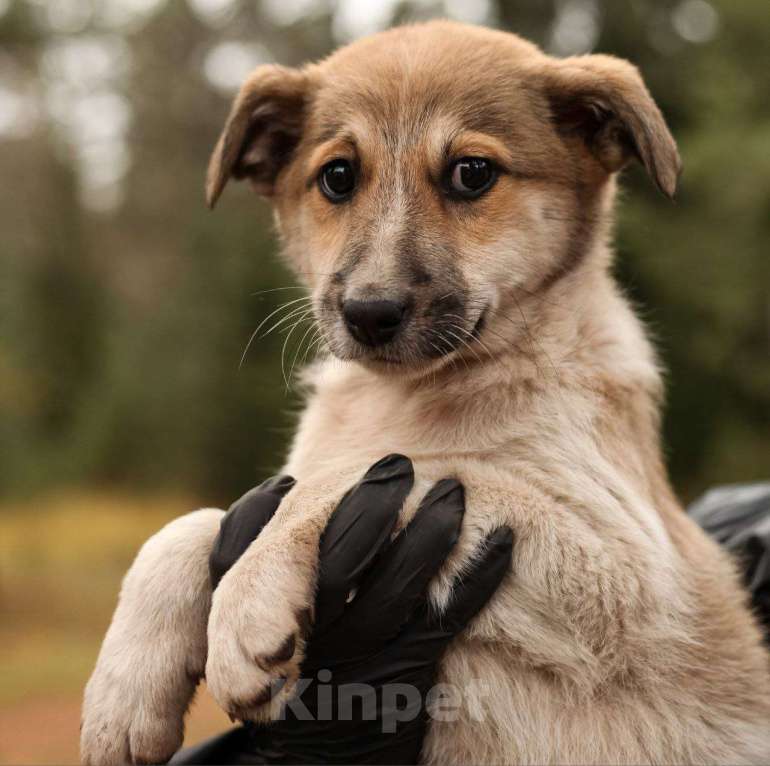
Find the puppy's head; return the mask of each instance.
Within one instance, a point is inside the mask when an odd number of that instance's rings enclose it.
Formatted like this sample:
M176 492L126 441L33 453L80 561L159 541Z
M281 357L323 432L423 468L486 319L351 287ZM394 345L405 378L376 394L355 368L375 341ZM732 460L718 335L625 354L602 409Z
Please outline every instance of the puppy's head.
M612 176L632 158L638 158L664 194L674 195L680 163L673 139L634 66L608 56L586 56L557 60L515 35L443 21L390 30L352 44L320 63L298 70L269 65L255 70L237 97L210 163L206 197L213 206L229 178L248 178L259 193L272 199L287 259L312 289L317 320L334 355L376 367L426 368L481 343L494 344L495 320L502 320L517 290L540 295L575 271L590 257L612 197Z

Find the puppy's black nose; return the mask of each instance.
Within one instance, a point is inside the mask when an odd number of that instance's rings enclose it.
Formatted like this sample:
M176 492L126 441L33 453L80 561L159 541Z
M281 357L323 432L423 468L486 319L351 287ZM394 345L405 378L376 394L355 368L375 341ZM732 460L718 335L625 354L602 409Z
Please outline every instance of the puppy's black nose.
M407 307L406 303L389 300L371 300L367 301L353 300L347 300L343 303L342 310L343 316L348 329L355 339L364 344L373 347L382 345L394 338L404 323Z

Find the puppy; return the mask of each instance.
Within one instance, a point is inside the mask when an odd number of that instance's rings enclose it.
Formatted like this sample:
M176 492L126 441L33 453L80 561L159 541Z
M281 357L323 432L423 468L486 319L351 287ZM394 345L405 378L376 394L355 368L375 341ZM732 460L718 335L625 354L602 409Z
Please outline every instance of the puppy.
M417 499L437 478L457 477L467 489L463 535L431 594L440 609L452 578L468 561L489 529L509 524L516 539L511 575L442 662L442 679L462 688L472 681L487 688L482 717L462 705L454 722L433 721L422 755L426 763L763 763L770 760L770 662L730 561L684 514L667 483L659 441L660 373L644 331L611 276L610 232L617 171L635 157L666 196L673 196L681 164L674 141L634 66L602 54L555 60L513 34L435 21L367 37L304 69L260 66L241 88L211 161L206 194L212 207L230 178L246 178L272 203L285 257L308 286L317 323L329 352L307 374L312 390L284 471L299 479L268 526L224 578L211 601L206 561L222 512L205 509L173 522L146 543L125 580L116 613L84 697L82 757L89 764L163 761L181 744L185 709L202 674L220 705L237 717L267 720L290 694L304 655L300 616L313 602L319 536L341 495L372 462L390 452L407 453L415 463ZM277 699L261 703L276 677L289 679ZM404 524L416 508L411 499L403 511Z

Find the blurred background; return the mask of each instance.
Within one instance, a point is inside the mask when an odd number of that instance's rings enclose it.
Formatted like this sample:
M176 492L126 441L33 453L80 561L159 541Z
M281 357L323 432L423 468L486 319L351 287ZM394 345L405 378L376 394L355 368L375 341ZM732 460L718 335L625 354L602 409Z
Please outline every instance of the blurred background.
M640 67L678 140L686 164L682 187L674 206L657 194L638 169L627 172L617 232L618 275L645 317L669 372L665 433L672 479L686 501L712 484L770 478L770 2L764 0L210 0L0 0L0 641L0 763L75 762L80 695L114 605L120 581L141 542L167 520L204 503L224 506L280 466L300 399L281 370L311 351L301 328L291 337L279 328L243 353L253 329L279 304L298 295L277 259L268 210L244 187L232 186L214 215L203 207L202 186L207 159L236 88L254 65L274 61L291 65L324 55L339 44L400 21L443 16L514 30L559 55L599 50L631 59ZM204 694L190 718L192 739L228 724Z

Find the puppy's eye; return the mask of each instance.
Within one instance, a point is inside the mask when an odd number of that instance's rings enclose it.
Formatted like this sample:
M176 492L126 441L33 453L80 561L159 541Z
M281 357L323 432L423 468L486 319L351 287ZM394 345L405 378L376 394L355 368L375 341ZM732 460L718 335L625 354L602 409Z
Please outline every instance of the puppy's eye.
M323 166L319 175L319 186L322 192L331 202L338 203L347 200L351 195L355 187L355 173L350 161L342 159L335 159Z
M483 158L467 157L456 161L450 168L450 185L452 193L467 199L473 199L479 197L490 188L496 179L496 170L494 164L489 160Z

